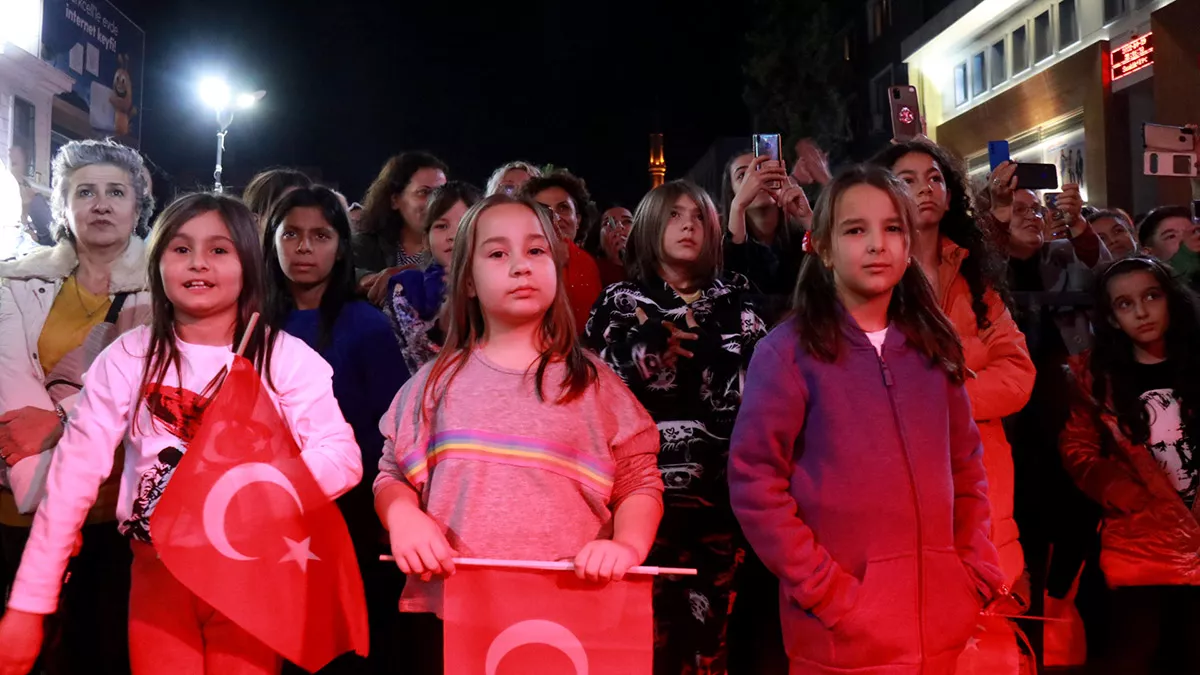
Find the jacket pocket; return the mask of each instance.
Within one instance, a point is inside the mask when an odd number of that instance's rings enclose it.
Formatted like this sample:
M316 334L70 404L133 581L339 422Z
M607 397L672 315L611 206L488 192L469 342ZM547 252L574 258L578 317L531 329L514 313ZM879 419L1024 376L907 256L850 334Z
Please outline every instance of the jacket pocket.
M931 656L945 652L961 650L976 629L979 615L983 608L983 600L977 583L956 551L952 550L931 550L924 553L926 562L924 596L925 639L928 646L927 654Z
M915 555L868 561L856 602L847 614L831 630L829 665L845 668L854 668L915 661L918 657L917 622L918 611L917 568Z

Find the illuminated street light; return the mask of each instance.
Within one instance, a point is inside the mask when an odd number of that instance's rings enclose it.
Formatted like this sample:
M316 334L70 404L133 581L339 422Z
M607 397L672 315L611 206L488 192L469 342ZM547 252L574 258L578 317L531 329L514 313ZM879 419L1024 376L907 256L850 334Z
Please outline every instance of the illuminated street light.
M225 136L237 110L251 108L267 94L264 90L240 93L234 96L230 87L225 81L219 78L210 77L200 81L199 94L204 104L215 111L219 128L217 135L217 156L214 174L214 191L219 193L223 191L221 180L223 168L222 164Z

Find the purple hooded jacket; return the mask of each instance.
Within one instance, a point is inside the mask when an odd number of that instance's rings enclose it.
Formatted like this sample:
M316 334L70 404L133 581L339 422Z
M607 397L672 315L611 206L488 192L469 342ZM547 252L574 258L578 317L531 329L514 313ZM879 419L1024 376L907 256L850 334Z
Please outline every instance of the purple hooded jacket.
M988 504L981 443L965 390L910 345L897 327L889 327L881 357L849 316L845 318L841 355L835 363L824 363L802 349L795 320L787 320L759 342L751 362L732 439L729 475L733 508L752 547L781 581L781 617L792 673L857 673L861 675L949 675L972 633L981 608L1004 584L997 553L989 539Z

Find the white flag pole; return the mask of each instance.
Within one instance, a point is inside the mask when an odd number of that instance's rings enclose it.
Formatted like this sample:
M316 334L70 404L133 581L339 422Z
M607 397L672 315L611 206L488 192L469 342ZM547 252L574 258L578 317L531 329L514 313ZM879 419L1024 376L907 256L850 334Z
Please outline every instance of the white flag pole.
M474 567L487 567L547 571L574 571L575 567L573 562L567 561L502 560L498 559L463 558L453 558L455 566ZM627 574L646 575L670 575L693 576L697 574L697 570L693 568L678 568L651 566L634 566L629 569ZM389 555L381 555L379 560L394 562L394 557Z

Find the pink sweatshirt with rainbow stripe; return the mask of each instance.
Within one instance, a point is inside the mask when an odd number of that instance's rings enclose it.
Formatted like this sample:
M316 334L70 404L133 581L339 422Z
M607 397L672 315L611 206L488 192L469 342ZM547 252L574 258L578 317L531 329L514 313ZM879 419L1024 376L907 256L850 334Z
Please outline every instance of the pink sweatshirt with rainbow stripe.
M432 415L420 413L419 406L431 363L406 382L379 426L385 439L379 475L374 484L375 493L398 481L408 484L420 494L422 507L443 529L457 556L506 559L557 560L572 559L588 541L612 536L612 513L621 500L633 494L647 494L661 500L663 485L657 465L659 437L656 425L621 380L596 358L598 380L583 395L566 404L555 404L564 367L557 363L546 370L546 402L537 400L532 374L498 367L475 349ZM441 613L442 584L409 577L400 602L400 611Z

